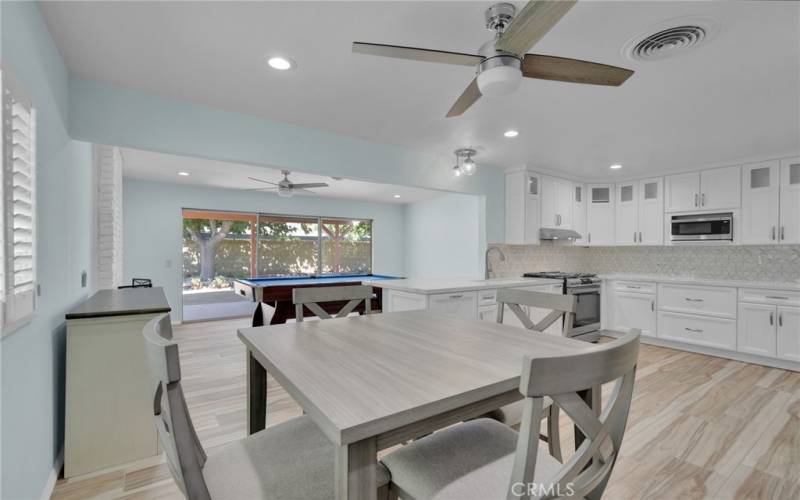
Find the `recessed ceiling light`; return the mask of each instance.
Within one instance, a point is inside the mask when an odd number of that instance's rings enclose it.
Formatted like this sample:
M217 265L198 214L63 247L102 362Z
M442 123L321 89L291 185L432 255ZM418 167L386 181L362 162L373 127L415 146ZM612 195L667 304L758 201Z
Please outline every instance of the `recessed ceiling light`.
M177 172L177 175L182 176L189 176L190 174L188 172L184 171L181 171Z
M609 167L609 168L613 170L621 169L622 167L622 165L620 164L614 164Z
M518 136L519 134L519 132L517 130L511 129L504 132L504 136L508 138L513 138Z
M398 194L395 194L394 193L393 198L397 198L395 199L402 197Z
M269 66L274 69L282 71L292 69L297 65L291 59L283 57L276 56L269 59L268 62Z

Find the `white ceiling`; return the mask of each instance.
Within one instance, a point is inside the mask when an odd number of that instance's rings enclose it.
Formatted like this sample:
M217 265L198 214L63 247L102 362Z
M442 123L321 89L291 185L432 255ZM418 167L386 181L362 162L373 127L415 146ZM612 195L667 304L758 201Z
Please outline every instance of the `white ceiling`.
M280 169L276 169L159 153L127 148L123 148L123 177L131 179L235 189L248 189L270 186L247 179L253 177L276 183L283 179ZM326 182L330 187L312 189L316 196L397 204L409 203L434 198L445 193L439 191L386 184L371 183L347 179L335 180L330 177L294 172L289 177L293 183ZM278 196L274 192L258 191L266 196ZM178 176L177 172L188 172L189 177ZM300 193L298 196L314 196ZM393 196L400 195L399 199Z
M514 95L498 99L483 98L461 118L444 119L446 111L474 75L471 68L351 54L350 42L358 40L474 53L490 34L483 29L483 12L490 2L331 2L42 2L41 9L70 70L82 78L103 80L212 106L440 154L465 145L481 146L481 163L504 167L525 163L582 176L610 175L608 164L623 163L617 177L646 174L800 150L800 2L580 2L532 51L629 67L637 73L619 89L527 79ZM692 15L709 16L720 23L720 31L713 41L684 56L653 62L630 62L620 52L626 41L666 19ZM297 70L281 73L267 68L266 57L275 54L289 55L299 64ZM503 139L502 132L512 126L521 132L516 139Z

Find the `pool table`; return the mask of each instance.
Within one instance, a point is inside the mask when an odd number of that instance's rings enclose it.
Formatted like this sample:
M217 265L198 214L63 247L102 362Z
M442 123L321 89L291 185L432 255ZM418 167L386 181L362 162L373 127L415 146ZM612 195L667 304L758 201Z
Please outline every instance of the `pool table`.
M234 280L234 290L236 294L247 298L258 303L253 317L252 326L261 326L265 324L262 302L275 308L269 324L278 324L285 323L287 319L295 318L295 308L292 301L292 290L296 288L359 285L365 280L377 281L381 280L400 279L393 276L365 274L366 275L336 275L289 277L272 277ZM347 301L320 304L322 308L331 313L337 313ZM382 295L380 287L374 287L376 295L372 302L372 310L382 310ZM364 310L363 303L354 310L361 314ZM308 310L304 310L304 316L314 316Z

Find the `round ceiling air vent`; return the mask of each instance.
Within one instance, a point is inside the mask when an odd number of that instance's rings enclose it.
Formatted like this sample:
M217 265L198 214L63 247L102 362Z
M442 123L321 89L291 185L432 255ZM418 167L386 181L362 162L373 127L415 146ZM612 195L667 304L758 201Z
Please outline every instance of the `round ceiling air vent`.
M716 33L716 23L706 18L698 19L681 18L661 23L644 34L640 34L628 41L623 48L623 53L630 59L640 61L649 61L658 60L683 54L709 41Z

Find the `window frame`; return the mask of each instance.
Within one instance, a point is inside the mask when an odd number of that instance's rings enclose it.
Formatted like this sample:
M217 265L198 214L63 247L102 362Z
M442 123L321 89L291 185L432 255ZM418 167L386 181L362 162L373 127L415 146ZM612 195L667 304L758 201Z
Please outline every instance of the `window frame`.
M0 191L0 219L3 225L0 227L3 262L0 296L0 337L4 337L14 332L30 322L35 316L38 305L38 196L37 181L38 173L37 148L37 108L32 100L5 68L0 67L0 105L2 109L2 117L0 121L0 134L2 166L0 173L2 179ZM14 207L15 201L19 201L14 194L14 146L13 107L15 103L23 106L29 115L29 162L29 179L30 211L30 286L27 290L20 292L15 291L15 268L14 259L9 257L14 255L15 234Z

